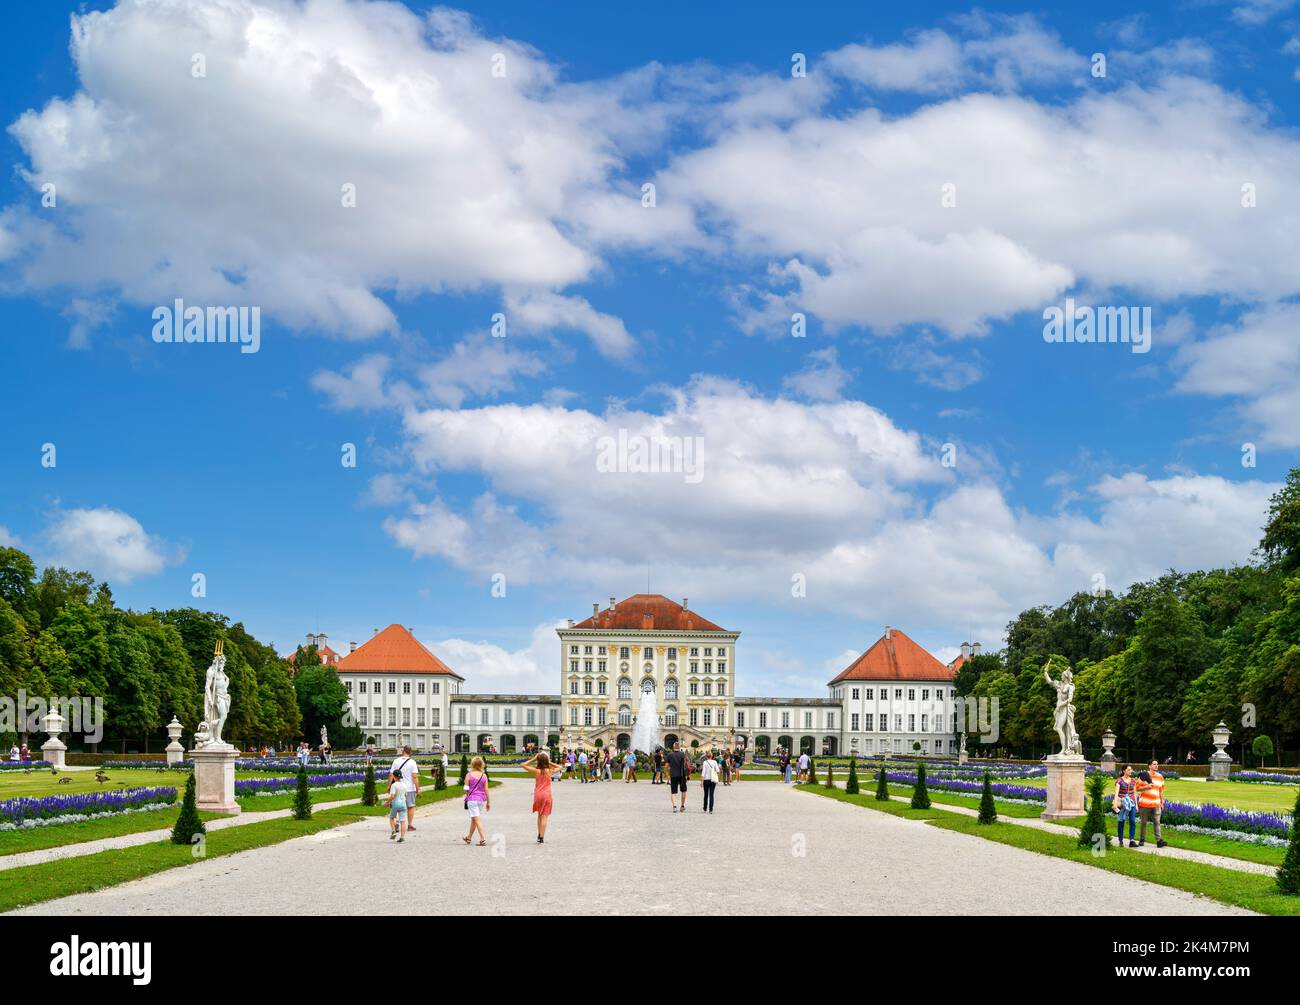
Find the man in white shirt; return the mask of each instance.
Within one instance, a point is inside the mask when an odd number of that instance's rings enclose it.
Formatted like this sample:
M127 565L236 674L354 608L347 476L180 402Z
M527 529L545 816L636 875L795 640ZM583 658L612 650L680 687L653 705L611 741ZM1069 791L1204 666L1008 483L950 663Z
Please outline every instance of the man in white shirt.
M400 775L406 787L405 799L407 810L407 830L411 831L415 829L413 822L414 809L421 786L417 763L412 755L412 748L406 744L402 749L402 753L395 758L390 769L390 774L396 773Z
M799 775L798 779L800 783L806 783L810 762L810 758L806 752L802 752L798 759L798 771Z

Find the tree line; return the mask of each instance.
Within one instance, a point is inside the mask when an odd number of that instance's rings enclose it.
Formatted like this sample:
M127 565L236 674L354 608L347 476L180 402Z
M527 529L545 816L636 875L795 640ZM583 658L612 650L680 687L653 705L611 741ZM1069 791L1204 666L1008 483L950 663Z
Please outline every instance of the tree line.
M1224 569L1168 573L1117 594L1107 591L1077 593L1058 607L1042 606L1024 611L1008 624L1003 650L970 658L957 673L956 689L962 697L999 698L1000 746L1035 757L1053 743L1052 712L1056 697L1043 678L1043 666L1050 661L1053 677L1068 663L1074 671L1078 731L1088 749L1100 748L1100 736L1108 728L1118 736L1117 751L1182 759L1189 749L1202 761L1211 750L1210 731L1222 720L1232 731L1232 753L1239 756L1262 737L1258 750L1272 750L1277 764L1300 747L1300 469L1294 469L1271 500L1260 546L1244 564Z
M322 667L314 647L296 652L298 674L295 683L292 664L224 615L190 608L135 612L118 607L106 582L97 584L89 572L46 566L38 576L31 557L14 547L0 549L0 695L16 699L21 690L29 697L102 698L104 714L102 748L126 750L128 744L158 751L168 742L165 726L175 714L185 727L183 738L187 743L202 716L203 682L217 639L225 639L226 672L230 679L231 709L224 735L242 747L287 746L326 724L335 745L360 742L342 721L347 696L334 671ZM0 740L7 746L20 736L32 744L19 721Z

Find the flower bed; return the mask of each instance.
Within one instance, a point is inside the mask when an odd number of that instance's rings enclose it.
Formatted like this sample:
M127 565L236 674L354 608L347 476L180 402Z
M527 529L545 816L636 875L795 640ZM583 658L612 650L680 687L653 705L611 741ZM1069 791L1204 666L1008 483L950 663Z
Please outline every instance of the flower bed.
M137 811L148 808L159 808L176 803L177 793L174 787L154 787L39 797L21 797L0 802L0 831L80 820L86 817Z
M1228 781L1262 784L1285 785L1300 785L1300 775L1267 772L1245 771L1233 773L1229 777Z
M235 780L236 795L280 794L295 789L297 782L297 775L277 778ZM337 773L312 775L308 774L308 783L311 788L333 787L360 783L365 781L365 773Z
M1287 814L1275 812L1227 809L1211 804L1198 805L1166 801L1161 816L1161 822L1175 827L1186 826L1205 829L1263 835L1285 839L1289 835L1291 823Z
M33 769L47 770L52 766L50 762L45 760L29 761L6 761L0 762L0 771L34 770Z

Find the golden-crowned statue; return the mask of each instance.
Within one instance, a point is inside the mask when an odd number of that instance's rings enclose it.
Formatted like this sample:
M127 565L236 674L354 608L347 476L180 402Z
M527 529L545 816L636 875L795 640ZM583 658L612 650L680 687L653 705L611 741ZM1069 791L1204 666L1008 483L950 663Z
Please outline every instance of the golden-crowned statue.
M214 658L206 673L204 692L204 723L207 728L207 740L199 746L228 746L222 737L222 729L229 713L230 706L229 679L224 672L225 661L223 640L218 640L214 650Z

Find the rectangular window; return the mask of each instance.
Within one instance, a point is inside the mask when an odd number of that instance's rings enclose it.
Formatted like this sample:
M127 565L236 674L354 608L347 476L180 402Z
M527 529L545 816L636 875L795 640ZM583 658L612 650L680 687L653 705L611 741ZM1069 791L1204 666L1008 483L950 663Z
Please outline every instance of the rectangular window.
M373 694L381 694L381 682L378 680L373 680Z
M705 681L703 685L703 692L705 696L712 696L712 681Z
M358 689L360 694L367 694L367 682L363 680L358 682Z
M583 661L584 669L584 673L591 673L593 670L593 661L589 659Z
M853 713L851 716L851 731L855 732L859 731L860 717L858 713Z
M579 647L576 645L570 645L570 651L571 655L577 655L579 651Z
M737 711L737 727L743 729L745 725L745 713L742 711Z
M712 725L712 710L706 707L703 711L703 725L707 727Z
M593 682L589 679L583 681L583 693L586 695L591 695Z
M591 655L593 651L593 647L590 645L585 645L583 651L585 655Z
M397 723L396 720L396 714L397 710L391 707L388 711L388 726L395 727Z
M431 711L430 725L435 728L440 727L440 709L435 707Z
M411 710L408 708L402 708L402 727L408 727L411 725Z
M874 713L864 713L864 731L869 732L874 731Z
M592 724L592 710L590 706L588 706L583 709L583 724L588 726Z
M368 709L363 707L358 709L358 724L362 726L368 725Z
M387 690L389 695L396 694L396 681L389 681Z
M513 709L506 709L503 713L503 726L513 726Z
M689 650L689 654L691 657L695 657L699 656L699 647L691 647Z
M526 725L533 726L536 724L536 711L533 707L526 710Z
M930 695L930 689L926 688L922 690L922 701L929 701Z
M345 682L345 690L347 694L351 695L353 690L353 686L350 680Z
M859 700L860 694L860 688L851 688L851 696L852 700Z
M402 694L411 694L411 683L408 681L404 681L402 684Z
M717 665L717 670L719 674L726 674L726 662L719 662Z
M667 658L672 661L675 661L677 658L677 647L669 647L667 651Z
M718 726L724 726L726 723L726 716L725 709L720 708L717 712L716 722Z
M865 700L874 700L874 688L865 688Z
M903 730L903 718L901 714L895 714L895 731L900 732Z
M620 648L619 653L619 658L625 660L630 658L630 648L625 646Z
M425 727L425 709L421 707L416 709L416 723L417 727Z
M693 707L689 711L689 724L693 727L697 726L697 709Z
M426 683L422 681L417 684L417 693L422 695L426 693Z
M570 717L571 725L578 725L578 716L579 714L577 706L571 706L570 711L571 713Z
M781 712L781 728L786 729L790 727L790 716L789 712Z
M597 661L598 668L598 672L602 674L607 673L607 661L602 659Z
M720 681L718 684L718 696L726 696L726 683Z
M559 718L559 710L555 708L551 708L548 712L548 724L554 726L558 726Z
M804 729L813 729L813 713L807 710L804 714Z
M921 732L927 732L929 728L928 725L928 715L923 713L921 716Z
M440 695L440 682L433 682L431 686L431 693L434 695Z
M597 725L604 726L606 723L606 717L607 711L605 707L600 707L597 711Z
M835 717L833 712L827 712L827 730L835 730Z
M908 714L908 732L915 731L915 714Z
M767 728L767 712L759 712L759 728Z
M579 660L570 660L570 672L575 674L578 672Z
M458 724L462 725L466 724L467 719L466 716L466 710L463 706L457 709L457 720Z
M578 695L578 682L575 680L570 680L569 693L572 695Z
M490 724L490 710L486 708L482 708L480 711L480 724L485 726Z

